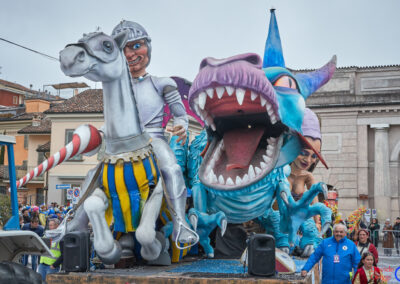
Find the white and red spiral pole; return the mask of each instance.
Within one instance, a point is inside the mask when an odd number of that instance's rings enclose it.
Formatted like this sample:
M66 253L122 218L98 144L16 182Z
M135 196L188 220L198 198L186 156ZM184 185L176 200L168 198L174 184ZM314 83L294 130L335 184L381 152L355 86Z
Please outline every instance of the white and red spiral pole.
M85 154L89 156L95 154L99 149L101 145L102 139L99 131L93 126L88 124L80 125L73 133L72 141L59 151L46 160L37 167L32 170L17 182L17 188L20 188L34 178L41 175L47 171L61 163L66 160L80 154Z

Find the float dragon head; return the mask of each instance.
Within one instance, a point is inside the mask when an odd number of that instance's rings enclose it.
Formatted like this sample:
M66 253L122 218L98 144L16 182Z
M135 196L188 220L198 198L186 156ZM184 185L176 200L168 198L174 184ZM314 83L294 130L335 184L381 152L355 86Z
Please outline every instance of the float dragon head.
M264 63L257 54L250 53L239 55L224 59L206 58L200 63L200 70L193 83L189 93L189 103L191 107L206 123L210 142L201 167L199 171L199 178L205 186L225 191L232 191L246 187L262 180L275 168L288 164L296 158L301 148L299 139L305 106L305 99L327 82L333 75L336 64L336 57L320 69L306 74L294 74L285 67L279 33L276 21L274 10L271 10L271 17L268 37L266 43Z

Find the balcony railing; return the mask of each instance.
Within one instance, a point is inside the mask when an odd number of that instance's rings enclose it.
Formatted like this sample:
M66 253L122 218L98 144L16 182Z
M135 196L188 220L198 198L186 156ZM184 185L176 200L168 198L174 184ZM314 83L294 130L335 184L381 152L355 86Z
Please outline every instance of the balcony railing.
M34 166L27 166L29 167L23 166L16 166L16 172L17 180L25 176L27 173L35 168ZM9 180L9 170L8 165L0 165L0 179L7 180ZM33 181L43 181L44 179L43 175L33 179Z

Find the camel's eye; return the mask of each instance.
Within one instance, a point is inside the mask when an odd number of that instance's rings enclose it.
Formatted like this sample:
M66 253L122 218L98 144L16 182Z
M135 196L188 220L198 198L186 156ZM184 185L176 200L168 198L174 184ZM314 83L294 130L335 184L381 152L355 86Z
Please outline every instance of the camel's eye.
M274 84L274 86L279 87L283 87L293 89L297 89L297 85L295 80L292 78L288 76L281 76Z
M103 50L108 53L112 53L113 51L113 45L111 41L103 41Z

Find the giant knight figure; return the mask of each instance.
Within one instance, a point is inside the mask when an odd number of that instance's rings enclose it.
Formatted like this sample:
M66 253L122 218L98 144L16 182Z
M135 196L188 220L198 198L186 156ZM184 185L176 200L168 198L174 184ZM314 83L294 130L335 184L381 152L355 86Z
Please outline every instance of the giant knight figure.
M124 31L128 32L128 40L124 47L124 51L132 78L132 86L139 113L142 130L149 134L152 139L151 143L165 184L165 197L169 206L173 220L174 228L174 241L179 234L181 240L185 240L186 243L194 243L197 241L196 236L190 228L185 219L185 210L187 191L180 167L177 163L174 153L169 146L162 126L164 111L164 106L166 103L174 116L173 125L170 129L173 135L179 135L178 142L185 143L188 124L188 118L174 79L167 77L158 77L150 75L146 72L146 67L149 65L151 56L151 39L144 28L137 23L129 21L122 21L112 30L112 37ZM117 114L120 110L115 110Z

